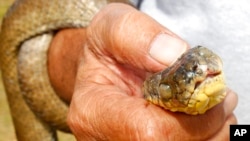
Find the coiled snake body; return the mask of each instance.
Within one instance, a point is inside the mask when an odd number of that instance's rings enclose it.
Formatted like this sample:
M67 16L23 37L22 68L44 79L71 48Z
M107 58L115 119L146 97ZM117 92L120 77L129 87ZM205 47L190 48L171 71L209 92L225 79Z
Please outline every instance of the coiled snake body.
M67 132L71 132L66 123L66 118L68 107L54 92L50 85L46 67L47 62L46 57L47 49L55 31L64 28L74 27L75 28L87 26L91 19L99 10L102 7L108 3L119 0L59 0L18 0L13 5L5 16L2 25L0 36L0 57L1 69L6 92L18 140L28 140L37 141L56 140L56 135L55 130L58 129ZM145 98L154 103L172 111L178 111L185 112L189 114L201 114L221 101L225 95L225 86L221 68L221 60L215 54L203 47L198 47L185 54L171 67L150 77L145 81L144 86ZM125 0L120 0L122 2L128 2Z

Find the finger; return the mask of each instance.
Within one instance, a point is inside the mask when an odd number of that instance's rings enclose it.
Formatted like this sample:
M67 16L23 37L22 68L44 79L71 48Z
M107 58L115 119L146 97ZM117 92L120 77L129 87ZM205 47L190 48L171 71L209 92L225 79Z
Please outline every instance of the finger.
M48 71L51 84L58 95L62 98L69 103L71 99L73 92L75 83L75 79L77 70L77 65L80 57L79 57L83 51L82 47L85 42L86 36L85 32L86 33L85 29L65 29L58 31L50 45L48 53Z
M223 103L224 111L226 116L232 115L230 114L233 112L237 105L238 101L238 97L236 93L232 90L228 88L227 91L227 95L224 100Z
M186 42L181 39L176 35L164 27L148 16L127 5L121 4L110 4L104 8L95 16L87 30L88 41L89 41L91 49L97 54L103 55L103 54L112 56L115 59L122 63L131 65L141 69L146 69L149 71L157 71L165 67L170 65L188 48Z
M223 126L217 134L208 140L213 140L224 141L228 141L230 136L230 131L229 129L230 125L235 124L237 124L237 120L234 114L231 114L227 119Z

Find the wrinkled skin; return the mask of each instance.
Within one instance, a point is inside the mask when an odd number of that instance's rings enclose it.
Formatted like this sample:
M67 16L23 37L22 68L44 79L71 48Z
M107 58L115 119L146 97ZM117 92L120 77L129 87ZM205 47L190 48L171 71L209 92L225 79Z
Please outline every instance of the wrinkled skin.
M78 140L165 140L229 140L229 124L233 124L237 123L233 111L237 103L237 97L235 93L228 88L227 95L224 101L202 115L192 116L180 113L175 113L165 110L147 102L143 97L141 89L143 82L149 73L153 73L161 70L169 66L188 48L186 43L173 33L159 24L151 18L129 6L118 4L111 4L100 11L94 18L90 25L87 29L69 29L60 31L56 36L51 45L49 55L49 72L52 84L59 95L71 101L68 122L74 134ZM154 46L162 43L165 45L164 54L156 53ZM164 34L165 39L161 41L157 40L161 34ZM75 82L75 86L67 85L69 82ZM64 91L62 89L72 91L73 95L69 92ZM76 51L70 49L74 46ZM172 52L164 58L168 52ZM66 57L63 56L66 54L71 57ZM158 41L158 43L153 42Z

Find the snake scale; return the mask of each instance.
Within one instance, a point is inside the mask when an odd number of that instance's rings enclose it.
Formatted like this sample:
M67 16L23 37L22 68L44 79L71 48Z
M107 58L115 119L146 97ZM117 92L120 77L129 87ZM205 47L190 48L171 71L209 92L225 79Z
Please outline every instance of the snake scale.
M66 119L68 107L67 103L64 103L55 93L50 84L46 69L47 61L46 56L50 42L53 38L54 32L63 28L75 28L86 27L99 9L108 3L113 2L121 2L128 3L128 1L122 0L60 0L17 0L6 14L2 24L0 36L0 56L1 70L9 104L11 111L18 140L28 141L29 140L44 141L57 140L56 130L71 132L66 123ZM149 77L144 83L143 88L145 98L149 101L171 111L178 111L193 115L202 114L206 111L222 101L225 96L225 84L222 69L222 62L218 56L206 48L198 46L185 53L170 67Z

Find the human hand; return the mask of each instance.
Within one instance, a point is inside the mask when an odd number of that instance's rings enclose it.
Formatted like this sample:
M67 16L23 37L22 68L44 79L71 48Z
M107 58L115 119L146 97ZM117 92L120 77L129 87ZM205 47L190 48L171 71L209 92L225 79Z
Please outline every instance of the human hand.
M86 31L86 40L78 67L77 72L75 88L70 107L68 118L69 125L78 140L171 140L224 140L228 140L229 134L229 124L236 124L236 118L232 112L236 106L237 102L237 96L229 89L227 95L223 102L207 112L203 115L192 116L180 113L172 113L152 104L143 99L141 88L143 82L148 74L162 70L173 63L188 47L187 43L182 40L176 35L149 17L131 7L121 4L110 4L103 9L96 15Z

